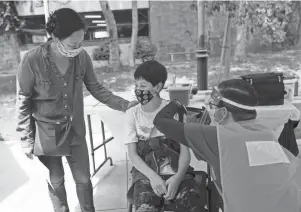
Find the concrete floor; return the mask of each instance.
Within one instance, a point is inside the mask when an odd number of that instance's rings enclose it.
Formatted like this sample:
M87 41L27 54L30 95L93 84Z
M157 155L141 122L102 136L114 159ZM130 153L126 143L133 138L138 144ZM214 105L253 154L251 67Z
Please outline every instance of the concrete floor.
M23 156L17 143L6 144L0 143L0 150L1 159L0 166L0 212L51 212L53 211L47 191L46 182L40 179L36 169L34 171L34 166L32 162ZM126 211L127 204L126 200L127 184L127 178L126 161L116 161L113 156L113 167L107 162L92 179L94 190L94 200L97 211ZM67 163L65 161L65 181L68 198L71 211L80 211L78 205L74 182L73 180Z

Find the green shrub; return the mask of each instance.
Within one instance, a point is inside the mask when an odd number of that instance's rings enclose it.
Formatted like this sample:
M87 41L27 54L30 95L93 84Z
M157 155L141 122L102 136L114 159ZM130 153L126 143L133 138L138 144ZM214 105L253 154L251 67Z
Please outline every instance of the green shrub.
M104 38L99 41L100 43L101 44L97 47L93 49L92 54L93 60L98 61L106 61L110 59L110 43L109 38ZM119 54L121 54L121 50L119 47Z
M136 52L135 57L137 59L146 60L153 59L157 52L157 50L156 46L152 43L148 37L138 37L136 48ZM100 45L97 47L93 49L92 54L93 60L98 61L100 61L109 60L110 52L110 42L108 38L104 38L99 41ZM119 53L121 53L121 49L119 49Z
M144 60L153 59L157 52L157 49L155 45L151 42L150 38L146 37L138 37L136 48L136 52L135 57L136 59L140 59Z

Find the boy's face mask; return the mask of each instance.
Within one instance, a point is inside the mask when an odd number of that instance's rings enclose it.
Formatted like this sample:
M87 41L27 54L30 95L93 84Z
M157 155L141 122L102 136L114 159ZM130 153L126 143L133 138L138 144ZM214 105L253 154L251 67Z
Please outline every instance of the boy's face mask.
M149 82L142 78L138 78L140 79L135 79L135 95L138 101L143 105L145 105L149 103L154 97L154 96L159 95L159 89L161 85L160 82L158 85L154 86Z
M138 101L143 105L145 105L150 102L153 98L154 97L151 91L149 90L147 90L135 89L135 94Z

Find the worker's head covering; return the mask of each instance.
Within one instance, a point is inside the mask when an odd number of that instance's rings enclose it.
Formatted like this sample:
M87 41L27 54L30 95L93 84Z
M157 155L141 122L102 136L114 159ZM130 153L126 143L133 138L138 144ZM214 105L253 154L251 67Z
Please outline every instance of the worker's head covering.
M214 112L214 116L215 122L220 123L228 117L230 112L232 116L234 121L243 121L257 118L256 117L256 112L255 108L258 103L258 97L256 92L252 86L244 80L238 79L227 80L222 82L217 86L214 87L211 96L211 100L209 101L209 105Z

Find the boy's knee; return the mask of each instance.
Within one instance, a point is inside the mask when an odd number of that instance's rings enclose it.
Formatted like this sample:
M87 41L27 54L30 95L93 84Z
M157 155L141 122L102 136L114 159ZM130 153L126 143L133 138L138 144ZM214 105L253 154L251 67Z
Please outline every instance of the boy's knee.
M205 192L204 194L195 186L189 186L185 187L177 194L175 202L176 211L178 212L179 211L203 211L204 208L206 204L206 196Z
M144 191L139 194L136 194L135 197L135 201L138 205L142 204L140 205L160 205L162 201L161 202L161 197L159 197L151 191Z
M146 212L150 211L152 212L154 210L151 208L156 208L161 206L162 202L162 198L156 195L153 191L151 187L144 185L148 185L142 182L138 182L140 183L135 187L136 189L134 193L134 203L136 206L136 211L140 211L137 209L142 208L139 210Z
M160 210L154 206L149 204L141 204L137 209L136 207L136 212L159 212Z
M191 203L192 204L199 204L201 201L201 197L202 199L200 191L194 188L190 188L186 190L185 190L179 194L180 195L176 198L180 200L181 200L187 204Z

